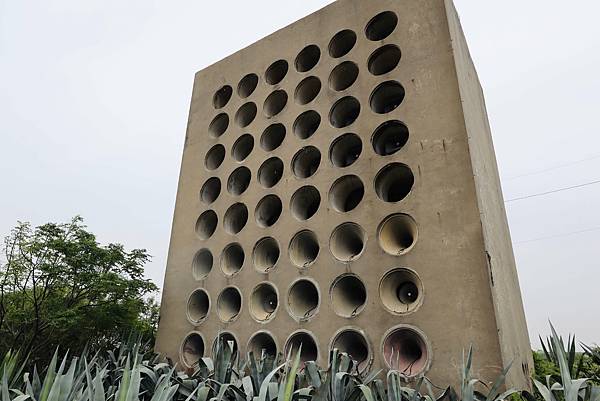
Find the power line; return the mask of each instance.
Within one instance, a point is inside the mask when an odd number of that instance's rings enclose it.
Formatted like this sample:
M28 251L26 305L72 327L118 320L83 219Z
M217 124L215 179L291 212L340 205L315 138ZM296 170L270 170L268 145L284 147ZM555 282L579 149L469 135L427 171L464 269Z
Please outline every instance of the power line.
M537 197L543 196L556 193L570 190L588 186L593 185L600 183L600 179L595 181L589 182L573 186L560 188L553 190L545 192L533 194L506 200L505 203L508 203L521 200Z
M545 240L558 238L576 235L579 234L591 232L600 230L600 227L593 227L595 228L591 228L577 231L560 234L558 234L550 236L540 237L522 241L516 242L515 241L515 245L528 243L540 241Z
M524 177L536 175L555 170L567 167L585 162L592 160L598 159L600 158L600 154L596 154L586 158L571 162L539 170L528 173L521 174L514 176L506 178L505 181L509 181Z

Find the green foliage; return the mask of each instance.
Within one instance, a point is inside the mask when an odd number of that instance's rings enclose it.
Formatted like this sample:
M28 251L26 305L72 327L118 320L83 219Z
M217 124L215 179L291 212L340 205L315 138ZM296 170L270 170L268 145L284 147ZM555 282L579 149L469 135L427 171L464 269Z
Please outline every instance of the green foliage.
M128 252L119 244L100 245L93 234L87 231L79 217L66 224L47 224L34 228L26 223L20 223L5 240L3 250L3 261L0 265L0 351L3 355L10 349L20 348L23 352L31 355L30 361L48 363L52 356L52 351L58 347L80 354L88 344L93 349L111 346L120 340L124 332L135 331L142 333L146 339L153 339L159 309L153 300L144 300L147 296L156 290L156 286L143 277L143 266L150 258L145 250L133 250Z

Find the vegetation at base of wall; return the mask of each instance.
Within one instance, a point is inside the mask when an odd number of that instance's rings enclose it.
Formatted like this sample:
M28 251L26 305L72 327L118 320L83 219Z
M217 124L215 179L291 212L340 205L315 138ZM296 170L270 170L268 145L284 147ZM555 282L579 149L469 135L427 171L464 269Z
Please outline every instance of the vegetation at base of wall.
M61 224L50 223L33 228L27 223L19 223L5 239L0 260L0 356L10 349L21 349L22 354L29 355L28 361L46 365L51 361L53 351L59 347L75 353L82 353L84 348L101 349L114 346L124 334L133 331L142 333L144 340L152 342L158 319L158 305L148 296L157 290L156 286L144 277L144 265L150 258L145 250L126 251L121 244L99 245L95 236L86 230L81 218L77 217L70 222Z

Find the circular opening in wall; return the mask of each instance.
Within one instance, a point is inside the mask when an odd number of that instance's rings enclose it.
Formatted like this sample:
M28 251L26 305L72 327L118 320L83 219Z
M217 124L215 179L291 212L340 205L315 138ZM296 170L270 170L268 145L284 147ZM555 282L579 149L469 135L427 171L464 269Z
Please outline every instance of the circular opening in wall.
M191 333L187 335L182 344L181 351L181 358L185 365L190 368L194 366L204 355L205 348L204 341L202 337L199 333Z
M205 159L205 165L208 170L215 170L220 167L225 157L225 148L222 144L217 144L212 147L207 153Z
M239 272L242 268L244 263L245 258L245 254L243 249L241 245L237 243L233 243L226 246L221 255L220 262L221 269L224 274L229 277L234 275Z
M369 366L370 361L372 358L369 345L365 336L357 330L353 329L344 329L335 336L332 342L332 348L348 354L357 364L357 369L362 372Z
M295 63L296 70L299 72L306 72L310 70L315 67L318 62L320 58L321 52L318 46L313 44L305 47L298 55L296 58Z
M209 249L200 249L195 255L192 262L192 274L195 280L202 280L206 278L212 270L213 264L213 256Z
M288 305L291 316L297 320L302 321L307 320L316 314L319 304L319 292L315 284L311 280L305 279L300 279L291 286L288 295Z
M265 228L273 226L278 220L281 214L282 210L282 203L278 196L272 194L266 196L260 200L256 207L255 212L255 218L257 223L260 227Z
M332 106L329 117L331 125L337 128L343 128L352 124L358 117L360 113L360 104L358 100L350 95L339 100Z
M315 174L319 167L321 159L321 155L319 150L315 147L311 146L308 146L303 148L295 154L292 160L292 168L295 176L299 178L304 179L308 178Z
M336 278L331 287L330 292L332 306L335 313L340 316L346 318L352 318L358 315L365 307L367 299L367 292L364 284L356 275L347 274Z
M241 106L236 113L235 118L236 123L239 127L244 128L251 124L255 118L257 113L257 108L256 104L252 102L248 102Z
M242 203L236 203L229 207L226 212L224 216L224 227L226 232L232 235L238 234L245 226L247 222L248 218L248 210L246 206Z
M362 152L362 142L358 135L352 133L348 133L337 138L332 144L329 151L330 160L335 167L343 168L352 165L360 156Z
M400 163L392 163L382 168L375 177L375 187L377 195L381 200L392 203L401 201L409 194L414 184L414 175L409 167Z
M271 118L275 116L281 112L287 104L288 98L287 93L283 90L276 90L269 95L266 99L263 106L263 112L267 118Z
M336 91L342 91L347 89L354 84L357 78L359 73L359 69L357 65L353 62L349 61L345 61L334 68L331 73L329 79L329 84L330 88Z
M254 334L250 339L248 343L247 348L248 353L252 353L255 359L260 359L263 357L275 358L277 355L277 346L275 341L273 337L268 333L264 331L261 331Z
M300 349L300 360L303 364L309 361L316 361L318 358L318 347L315 339L312 335L305 331L299 331L294 333L287 339L285 347L285 356L290 355L295 356Z
M225 347L230 347L235 359L236 357L237 359L239 350L238 346L238 342L234 334L230 332L220 332L213 342L212 352L214 357L219 353L218 348L225 349Z
M369 58L368 63L368 69L373 75L378 76L389 73L396 68L400 61L401 57L401 51L396 45L386 45L374 51Z
M209 128L208 128L210 136L214 138L217 138L224 134L228 127L229 123L229 118L227 114L221 113L214 118L209 125Z
M393 120L395 121L388 121L379 126L376 130L372 138L373 149L378 155L385 156L393 155L405 146L409 138L409 132L407 127L402 122Z
M235 161L240 162L244 161L248 157L252 151L254 147L254 139L252 135L248 134L244 134L236 140L232 148L232 156Z
M240 81L237 88L238 94L241 98L246 98L250 96L255 90L258 84L259 77L254 73L250 73L243 77Z
M233 196L238 196L246 191L250 183L251 178L251 174L250 170L246 167L239 167L232 172L228 179L227 187L229 193Z
M234 321L239 315L241 310L242 304L242 296L238 289L234 287L226 287L220 294L217 301L217 314L221 321L226 323Z
M418 237L418 230L417 225L414 219L408 215L404 214L394 214L386 218L381 224L378 229L378 240L381 248L387 253L395 256L407 253L414 245Z
M379 286L379 291L381 300L386 309L392 313L399 315L403 315L414 311L422 304L423 292L422 283L416 273L411 270L404 268L398 268L387 272L382 279Z
M261 166L258 171L258 180L261 185L266 188L272 188L279 182L282 177L284 169L284 165L281 159L273 157L266 160Z
M377 86L371 95L370 102L371 109L376 113L381 114L385 114L390 112L397 108L402 102L405 96L405 91L402 85L395 81L387 81Z
M364 186L360 178L354 175L347 175L336 180L329 191L329 200L332 207L337 211L343 213L351 211L355 209L359 205L363 198L364 194Z
M200 198L202 202L208 205L212 204L219 197L221 189L221 183L220 179L216 177L212 177L207 180L203 185L200 192Z
M355 45L357 40L357 36L355 32L351 30L342 30L333 36L330 42L328 47L330 56L334 58L339 58L349 53Z
M305 112L298 116L293 125L293 131L295 135L299 138L304 140L309 138L316 132L320 125L321 121L321 116L315 111L311 110Z
M219 109L224 107L228 103L231 98L233 91L232 87L228 85L225 85L215 92L213 99L213 104L215 109Z
M359 224L347 222L349 223L344 223L335 228L330 239L330 250L334 257L339 261L347 263L358 259L364 250L367 240L365 231Z
M306 78L299 83L295 91L295 99L298 104L303 105L307 104L313 101L318 95L321 89L321 81L315 75L310 77Z
M390 11L386 11L379 14L372 18L367 25L365 33L368 39L372 41L379 41L384 39L392 33L396 27L398 22L398 17L394 12Z
M196 325L200 323L205 320L209 312L210 304L210 300L208 294L205 290L201 289L196 289L190 296L188 300L187 307L187 315L188 319L192 324Z
M319 209L321 198L319 191L314 186L304 186L296 191L291 198L290 207L293 216L300 221L304 221L310 219Z
M260 142L262 149L268 152L274 151L276 149L282 144L285 138L286 134L286 129L284 125L279 123L274 124L266 128L261 137Z
M207 210L200 215L196 223L195 230L197 234L200 239L205 240L211 237L214 233L216 229L218 222L218 218L216 213L212 210Z
M389 368L397 370L401 373L409 377L413 377L423 373L428 368L429 354L428 347L424 335L415 329L408 327L400 327L391 331L385 338L383 344L383 353L384 359Z
M267 273L275 267L280 257L280 250L278 242L273 237L266 237L259 240L255 246L253 252L253 264L258 271L262 273Z
M267 83L271 85L275 85L279 83L283 80L286 75L288 71L288 65L287 61L283 60L279 60L270 65L265 74L265 79Z
M317 236L312 232L308 230L303 230L294 235L294 236L290 242L289 249L289 256L293 265L300 268L305 268L311 265L316 259L319 253L320 248L318 242Z
M272 319L278 307L278 295L275 287L269 283L261 283L254 289L252 293L249 307L251 316L256 320L260 322L267 322Z

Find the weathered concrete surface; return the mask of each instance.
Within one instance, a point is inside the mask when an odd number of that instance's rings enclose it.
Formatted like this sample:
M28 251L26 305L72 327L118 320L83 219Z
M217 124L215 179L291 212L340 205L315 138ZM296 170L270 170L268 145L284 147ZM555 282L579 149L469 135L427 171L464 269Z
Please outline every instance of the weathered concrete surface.
M405 324L422 334L427 350L413 368L423 367L435 384L456 384L463 351L473 344L475 351L474 374L490 379L514 359L507 385L522 388L529 387L530 350L517 276L483 96L454 8L450 1L373 0L340 0L207 68L196 74L183 156L164 287L157 350L179 361L185 335L194 331L202 334L206 356L219 332L232 332L244 354L251 335L264 330L272 335L280 352L291 333L301 329L313 335L318 346L318 361L325 365L332 339L345 326L365 335L371 357L361 366L385 367L382 355L384 338L391 328ZM380 280L393 268L409 268L419 277L420 298L403 314L392 314L379 297ZM398 213L409 214L416 222L419 234L414 246L401 256L384 252L378 241L378 227L388 216ZM409 194L399 202L386 202L376 194L376 175L389 163L403 163L411 168L415 181ZM364 283L367 301L347 318L335 312L330 296L331 284L344 273L351 273ZM335 227L349 221L361 226L366 242L361 254L345 264L336 259L328 246ZM321 301L305 322L291 317L287 291L300 278L308 278L317 286ZM404 122L411 133L405 146L391 156L377 155L371 142L375 129L390 119ZM329 190L338 177L355 174L364 184L364 197L352 211L342 212L330 201ZM312 230L321 248L313 264L301 270L291 262L288 251L292 237L301 230ZM253 289L262 282L271 282L278 295L279 306L266 323L256 321L249 312ZM375 113L369 104L373 89L385 81L401 82L406 94L400 106L385 114ZM344 133L354 133L363 141L359 158L348 167L336 167L329 159L330 145ZM309 184L321 194L318 210L310 219L300 222L291 212L291 194ZM251 256L258 239L271 236L279 244L280 256L275 267L265 275L256 269ZM397 67L382 75L370 74L367 61L373 52L387 44L398 45L403 55ZM348 95L354 96L361 105L359 117L348 127L336 128L328 120L333 103ZM292 171L293 156L305 146L316 146L322 155L317 172L309 178L297 178ZM226 324L218 317L217 299L223 287L237 287L242 296L240 314ZM367 40L365 28L373 16L391 10L399 17L394 31L382 40ZM267 229L256 222L255 210L262 197L273 193L282 201L281 217ZM331 71L344 61L354 62L360 71L354 84L342 91L333 90L328 82ZM238 243L246 254L240 272L228 278L220 268L221 252L230 244ZM210 299L207 317L193 325L185 313L191 292L202 287ZM301 139L292 132L295 118L311 109L321 114L320 128L310 138ZM258 180L258 170L264 161L277 156L283 163L283 176L277 184L267 190ZM331 57L327 48L332 37L346 28L355 32L358 40L349 53L339 58ZM239 234L232 235L224 228L225 212L235 203L246 204L249 219ZM316 98L304 106L298 103L294 95L299 82L311 75L319 78L322 86ZM273 123L283 123L287 132L281 147L267 152L260 146L262 132ZM195 253L206 248L213 254L213 268L206 277L196 281L191 271ZM307 72L298 72L293 63L301 50L314 43L320 50L319 62ZM240 165L250 169L250 186L240 195L228 193L228 178ZM268 119L262 107L266 99L274 90L284 90L289 99L281 112ZM204 240L194 231L199 215L213 209L218 219L214 234ZM232 146L246 132L254 137L254 149L242 163L233 159ZM200 188L212 176L221 180L221 192L215 202L208 205L199 198ZM269 65L280 59L288 61L289 70L281 82L271 86L264 78ZM237 92L238 81L250 72L260 77L257 88L248 98L242 99ZM211 172L204 165L207 151L219 143L225 147L224 162ZM249 101L257 104L257 116L243 129L235 121L236 112ZM209 124L220 112L229 115L228 129L217 139L209 135ZM228 104L218 110L213 106L213 94L226 84L234 89ZM359 297L356 287L349 292Z

